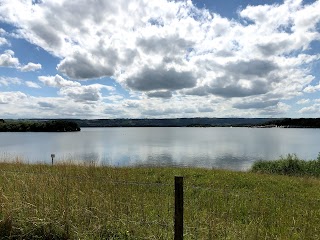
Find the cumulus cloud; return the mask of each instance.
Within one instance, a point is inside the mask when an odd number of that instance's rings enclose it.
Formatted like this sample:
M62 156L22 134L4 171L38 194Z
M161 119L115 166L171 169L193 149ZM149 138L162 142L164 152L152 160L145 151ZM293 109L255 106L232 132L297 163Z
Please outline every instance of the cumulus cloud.
M280 102L277 100L273 100L265 101L261 99L262 100L256 101L249 101L241 102L233 104L233 107L239 109L262 109L274 106L275 106Z
M141 116L146 116L150 117L155 116L164 116L176 114L178 111L178 109L172 108L167 108L163 109L147 109L143 110L141 114L143 115Z
M311 106L305 107L299 110L299 113L306 114L319 114L320 112L320 104L316 103L318 104L315 104Z
M268 107L260 111L260 115L274 116L281 115L285 115L291 107L287 104L279 102L277 105Z
M63 87L77 87L81 86L81 84L77 82L64 79L64 78L57 74L58 75L52 76L40 76L38 77L39 81L40 81L47 86L52 87L62 88Z
M18 69L23 72L31 71L35 71L36 70L41 69L41 64L37 64L30 62L26 65L21 65L18 58L14 57L14 51L10 50L5 50L3 54L0 55L0 67L5 67L14 68ZM1 44L1 37L0 39L0 46Z
M143 1L139 0L99 1L95 4L85 1L72 1L62 0L58 2L44 1L33 5L31 1L3 0L0 6L0 20L16 26L19 36L61 58L57 70L66 77L77 81L107 77L111 77L130 92L141 92L153 100L173 99L177 93L191 104L193 100L205 97L220 97L220 103L228 102L227 108L235 110L246 110L268 115L284 113L289 108L280 101L319 90L318 84L314 86L315 77L311 74L312 65L320 56L310 52L311 43L320 40L319 26L320 20L320 0L307 4L299 0L286 0L282 3L248 6L238 11L239 19L228 19L206 9L199 9L190 1ZM60 88L59 93L78 102L93 102L102 100L101 88L96 86L81 86L79 82L64 79L59 75L38 78L44 85ZM3 53L0 57L0 66L16 67L20 65L12 51ZM147 114L175 114L170 110L155 111L152 107L144 106ZM244 98L243 102L232 100Z
M172 92L170 91L153 91L155 92L150 92L146 95L150 98L162 98L167 99L172 97Z
M58 75L52 76L39 76L38 79L41 82L46 86L59 88L60 90L58 91L59 95L66 97L75 101L76 102L88 103L92 103L103 100L101 90L105 89L106 90L112 92L114 91L114 87L109 86L100 84L82 85L79 82L67 80L57 74Z
M303 91L306 93L312 93L316 92L320 90L320 82L316 85L309 85L306 87L305 87Z
M173 68L167 69L162 68L164 67L159 66L156 68L151 68L145 65L141 70L134 75L129 77L127 81L127 85L132 89L141 91L164 90L175 90L194 87L196 84L196 79L192 72L188 71L178 71Z
M21 67L20 69L22 72L26 72L38 70L42 68L41 64L37 64L30 62L28 64Z
M99 78L105 76L112 76L114 72L114 69L112 65L113 61L117 57L116 53L111 50L103 57L109 58L107 62L104 62L104 59L99 57L93 57L91 54L85 53L76 52L69 57L67 57L58 65L57 69L62 73L73 79L82 79Z
M301 105L306 104L310 102L310 99L299 99L301 100L297 101L297 104Z
M0 104L18 103L28 97L27 96L27 95L19 91L15 92L0 92Z
M31 81L24 81L19 78L13 77L1 77L0 75L0 86L5 87L7 87L11 85L22 85L22 84L27 86L31 88L42 88L39 85Z
M147 54L158 54L166 56L174 56L178 54L176 53L185 54L187 48L192 46L195 44L191 41L189 41L180 37L176 32L175 34L167 36L159 36L155 35L148 37L143 37L137 38L136 43L139 48L141 48L142 51Z
M140 106L140 104L138 100L127 100L123 101L123 106L126 108L139 108Z
M0 86L8 86L13 84L16 85L20 85L22 82L22 80L18 78L14 77L15 78L9 77L1 77L0 75Z
M124 114L125 112L124 110L118 107L118 105L109 105L105 107L104 112L106 114L109 116L116 116L114 115L118 116Z
M36 89L42 88L36 83L31 81L27 81L25 82L26 86L27 86L31 88L38 88Z
M4 29L0 28L0 46L5 45L10 45L10 44L7 39L3 37L4 34L5 36L6 32Z
M93 84L91 85L83 86L65 87L60 89L59 94L63 96L66 96L76 102L80 102L93 103L102 100L102 95L100 90L105 89L109 91L113 91L114 89L115 88L109 86L98 84Z
M9 45L9 42L7 41L8 40L2 37L0 37L0 46L5 45Z
M5 50L4 53L0 55L0 67L18 67L20 63L19 62L18 58L15 58L14 56L14 52L11 50Z

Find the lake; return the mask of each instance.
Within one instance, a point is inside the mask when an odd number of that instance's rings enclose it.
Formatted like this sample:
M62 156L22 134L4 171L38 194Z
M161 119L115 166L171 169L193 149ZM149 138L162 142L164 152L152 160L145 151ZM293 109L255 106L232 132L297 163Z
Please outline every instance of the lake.
M16 156L26 162L40 162L51 163L51 153L55 154L55 161L63 161L74 160L114 166L132 166L143 165L166 166L190 166L210 168L220 168L236 170L248 170L255 160L273 160L292 152L304 159L316 159L320 148L320 129L294 129L272 128L263 129L253 128L218 128L82 128L81 132L55 133L37 133L33 132L17 133L0 133L0 156L12 158Z

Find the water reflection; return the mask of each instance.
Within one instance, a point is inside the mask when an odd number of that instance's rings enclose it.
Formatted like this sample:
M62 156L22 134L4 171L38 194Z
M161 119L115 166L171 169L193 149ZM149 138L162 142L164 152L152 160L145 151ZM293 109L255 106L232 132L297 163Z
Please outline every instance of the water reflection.
M234 156L230 154L227 154L223 156L219 156L219 157L215 159L214 163L213 168L225 169L240 170L246 170L250 168L254 160L251 159L245 156Z
M78 154L76 158L76 159L80 159L83 162L89 164L95 164L95 165L100 163L101 158L99 154L94 152L90 152L92 153L83 153L80 155Z
M89 128L76 133L0 133L0 153L7 153L30 162L40 162L51 163L50 153L56 154L56 161L76 161L113 166L134 166L138 165L159 166L192 166L210 168L223 168L237 170L246 170L250 168L253 162L261 159L266 160L271 160L290 153L297 153L299 157L306 159L312 159L316 158L320 150L317 144L320 140L320 131L316 129L273 129L223 128Z
M187 156L183 157L183 161L176 159L169 153L150 155L143 161L136 161L134 165L141 166L175 166L192 167L196 166L197 167L212 168L221 169L244 170L248 170L251 166L254 161L252 158L250 161L250 158L245 156L234 156L230 154L227 154L223 156L218 156L215 158L213 158L208 155L201 155L197 157L189 157Z
M166 153L150 155L149 154L145 160L146 161L137 161L135 165L140 166L175 166L177 165L171 153L166 152Z

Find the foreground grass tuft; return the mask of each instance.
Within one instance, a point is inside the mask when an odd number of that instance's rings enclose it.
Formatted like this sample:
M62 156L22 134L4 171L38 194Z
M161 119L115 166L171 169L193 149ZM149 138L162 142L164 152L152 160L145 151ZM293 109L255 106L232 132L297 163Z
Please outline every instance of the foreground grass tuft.
M275 174L295 176L305 176L320 177L320 153L317 159L308 161L302 160L298 158L295 154L289 154L285 157L281 157L279 160L273 161L259 161L253 164L252 168L252 172L264 173L269 174Z
M66 230L60 226L60 228L50 223L23 222L19 223L14 221L11 216L6 216L0 223L0 239L8 239L12 240L25 239L33 240L33 239L56 240L67 240L71 238Z

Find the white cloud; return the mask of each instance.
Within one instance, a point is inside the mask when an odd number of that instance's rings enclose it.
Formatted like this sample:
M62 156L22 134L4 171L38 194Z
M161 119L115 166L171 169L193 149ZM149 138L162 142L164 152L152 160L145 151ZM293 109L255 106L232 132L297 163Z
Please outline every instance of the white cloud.
M5 45L9 45L10 47L10 44L7 39L2 36L6 34L6 31L4 29L0 28L0 46Z
M316 103L318 104L315 104L311 106L305 107L299 110L299 113L306 114L319 114L320 112L320 104Z
M8 41L6 41L8 40L2 37L0 37L0 46L5 45L10 45Z
M38 79L47 86L52 87L62 88L63 87L76 87L81 86L81 84L77 82L64 79L64 78L59 75L54 75L56 76L39 76Z
M35 71L36 70L41 69L41 64L37 64L30 62L26 65L21 65L18 58L14 57L14 51L10 50L5 50L0 56L0 67L7 67L14 68L18 69L23 72L31 71ZM0 39L0 46L1 44L1 37Z
M102 1L97 4L93 4L86 1L72 1L62 0L58 2L44 1L40 4L32 5L31 1L3 0L0 9L0 20L16 25L20 36L61 58L56 69L69 78L79 81L94 78L111 77L131 93L138 92L147 97L139 100L139 108L146 114L168 114L172 116L189 108L191 113L194 109L204 114L194 103L200 103L203 98L216 99L222 107L209 106L206 110L220 111L220 114L230 114L230 109L236 114L258 114L277 115L285 112L290 108L280 101L311 92L318 91L320 87L311 85L316 79L311 73L312 64L320 58L319 54L305 52L311 47L311 42L320 40L319 26L320 18L320 0L305 5L300 0L286 0L281 4L249 6L239 11L239 19L228 19L204 9L198 9L189 1L150 1L136 0ZM67 80L57 74L56 76L40 76L39 80L48 86L57 87L61 96L72 99L78 103L101 102L103 98L100 86L82 86L79 82ZM8 53L3 64L16 68L20 62ZM185 108L172 108L172 104L180 104ZM162 104L163 109L156 111L158 104ZM147 105L146 100L155 103ZM166 106L168 99L172 103Z
M18 104L27 97L27 95L19 91L17 92L0 92L0 104Z
M13 84L16 85L20 85L22 82L22 80L18 78L14 77L13 78L11 77L1 77L0 75L0 86L8 86Z
M276 106L279 102L278 100L267 100L256 98L258 99L252 99L245 101L237 102L233 104L233 107L237 109L261 109L268 108Z
M308 99L302 99L298 101L297 100L297 104L301 105L309 103L311 101Z
M313 85L309 85L306 87L305 87L303 91L306 93L312 93L316 92L320 90L320 83L319 81L318 85L314 85L313 87Z
M1 77L0 75L0 87L9 87L11 85L23 85L21 84L28 86L26 87L35 88L41 88L37 83L30 81L23 81L22 79L15 77Z
M1 77L0 75L0 86L5 87L7 87L11 85L19 85L23 84L31 88L42 88L39 85L31 81L25 81L25 82L19 78L15 77Z
M270 117L281 116L286 116L286 114L289 110L291 107L290 105L283 103L279 102L278 104L274 106L268 107L262 110L259 114L260 115L265 115Z
M14 56L14 52L11 50L5 50L4 53L0 55L0 67L18 67L20 63L19 62L18 58L15 58Z
M30 62L28 64L21 67L20 69L22 72L26 72L38 70L42 68L41 64L37 64Z
M65 87L61 89L60 88L59 94L63 96L67 96L68 98L72 99L76 102L81 102L92 103L103 100L102 99L101 89L106 89L109 91L113 91L114 89L115 88L109 86L98 84L93 84L91 85L83 86Z
M27 86L31 88L39 88L37 89L42 88L36 83L31 81L27 81L25 82L26 86Z
M105 89L110 92L114 92L114 87L109 86L100 84L82 85L79 82L67 80L59 75L53 76L39 76L38 79L47 86L53 87L60 88L59 95L67 97L77 102L91 103L103 100L101 92L102 89Z

